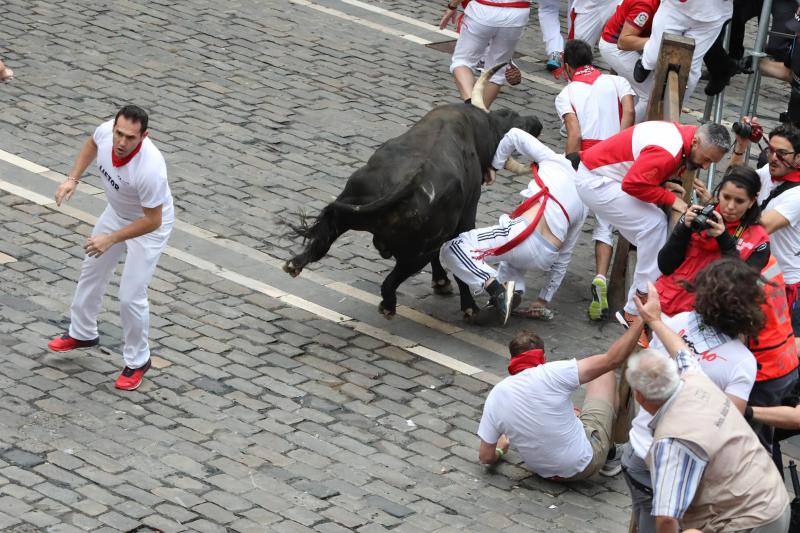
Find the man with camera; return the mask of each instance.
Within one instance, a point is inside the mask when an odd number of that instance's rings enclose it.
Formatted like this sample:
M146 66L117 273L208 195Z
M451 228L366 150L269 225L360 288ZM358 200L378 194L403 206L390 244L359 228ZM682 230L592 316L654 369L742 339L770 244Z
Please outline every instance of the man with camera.
M783 124L772 130L768 135L767 156L767 164L757 170L762 182L762 187L758 199L762 208L761 223L770 236L771 250L783 272L786 285L787 300L791 311L793 329L797 343L800 336L800 314L797 303L800 286L800 186L800 129L790 124ZM733 129L736 134L736 141L731 160L731 165L743 163L743 157L751 142L760 142L763 137L763 129L756 118L744 117L740 123L734 124Z

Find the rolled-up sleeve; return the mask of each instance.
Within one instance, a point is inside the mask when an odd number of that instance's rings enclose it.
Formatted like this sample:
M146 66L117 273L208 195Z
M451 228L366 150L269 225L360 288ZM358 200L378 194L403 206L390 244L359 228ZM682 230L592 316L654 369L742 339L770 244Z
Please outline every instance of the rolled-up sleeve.
M515 150L519 153L535 162L539 163L545 160L552 159L563 158L545 145L535 137L524 131L518 128L512 128L503 138L499 144L492 162L492 167L499 170L503 168L507 160Z
M703 473L708 461L698 455L678 439L666 438L654 442L651 450L652 460L651 476L653 491L652 515L671 517L679 520L688 508L695 496Z

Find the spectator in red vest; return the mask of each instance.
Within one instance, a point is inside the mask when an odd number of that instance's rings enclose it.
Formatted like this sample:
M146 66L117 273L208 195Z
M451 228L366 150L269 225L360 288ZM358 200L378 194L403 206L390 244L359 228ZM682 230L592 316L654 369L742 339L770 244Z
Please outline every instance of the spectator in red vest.
M661 301L662 311L669 316L694 309L694 294L687 290L687 284L691 284L700 270L720 257L740 257L759 271L765 267L770 256L769 236L759 222L760 210L757 200L761 186L761 181L756 171L744 166L731 166L712 195L716 207L705 219L706 223L700 223L704 217L697 218L704 206L692 205L682 217L658 255L658 267L662 274L655 283Z

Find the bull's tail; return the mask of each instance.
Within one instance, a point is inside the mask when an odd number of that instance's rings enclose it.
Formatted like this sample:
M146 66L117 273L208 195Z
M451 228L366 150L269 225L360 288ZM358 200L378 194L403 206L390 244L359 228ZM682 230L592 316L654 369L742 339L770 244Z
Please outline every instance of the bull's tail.
M307 215L301 213L297 224L286 222L291 234L296 237L302 237L305 248L302 252L285 263L283 269L295 278L307 264L321 259L328 251L335 240L349 228L343 226L337 208L334 204L328 204L310 224Z
M406 184L391 193L372 202L363 205L355 204L351 204L338 199L331 205L346 212L351 213L371 214L383 211L395 205L401 200L410 195L412 191L419 186L416 177L408 180Z

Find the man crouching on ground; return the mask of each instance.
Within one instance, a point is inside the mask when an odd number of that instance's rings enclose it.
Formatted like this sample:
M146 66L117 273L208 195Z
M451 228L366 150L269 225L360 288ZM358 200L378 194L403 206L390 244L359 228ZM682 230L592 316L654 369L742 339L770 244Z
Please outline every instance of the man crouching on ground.
M643 323L637 319L624 335L614 342L607 352L577 360L545 362L544 344L538 336L529 332L521 331L509 345L512 356L509 366L510 375L495 386L488 395L477 434L480 438L479 461L484 464L493 464L503 457L510 446L514 446L530 470L543 477L563 481L585 479L598 472L605 475L616 475L620 468L611 468L609 453L613 444L611 438L617 403L615 369L621 365L635 348ZM586 383L586 396L580 415L576 416L570 394Z

